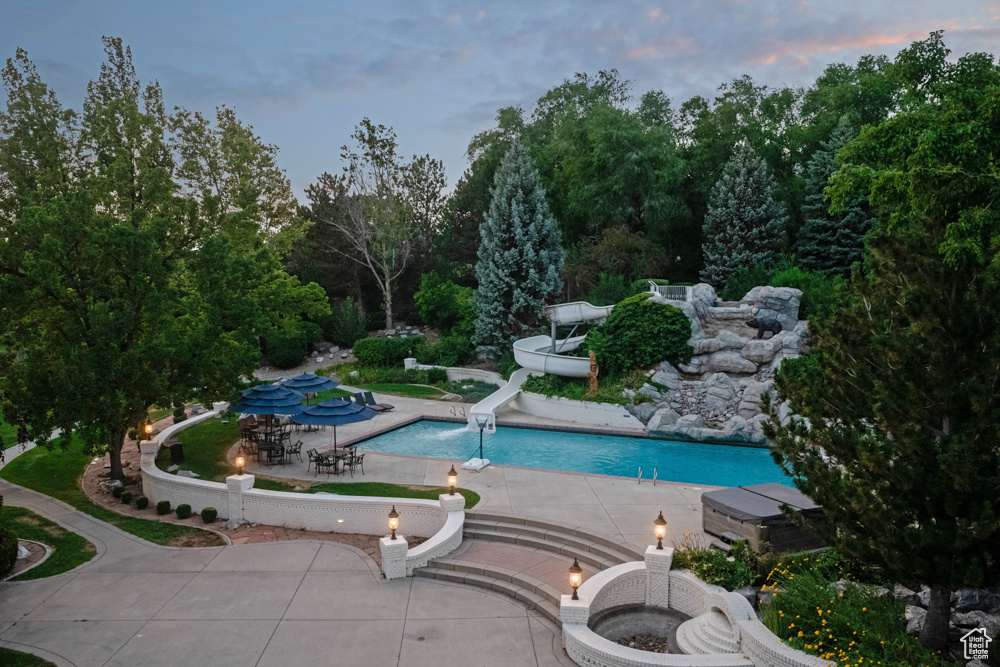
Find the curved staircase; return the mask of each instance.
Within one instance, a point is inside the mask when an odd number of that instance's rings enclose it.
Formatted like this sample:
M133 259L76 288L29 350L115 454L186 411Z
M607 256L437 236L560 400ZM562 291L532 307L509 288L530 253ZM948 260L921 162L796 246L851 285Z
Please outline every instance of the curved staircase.
M618 564L644 559L644 554L617 541L543 520L496 512L467 511L464 530L465 544L449 558L431 559L426 567L414 570L414 576L466 584L502 593L521 602L560 627L559 605L561 594L572 592L568 582L568 569L575 557L585 568L585 577ZM491 558L489 544L496 544L495 558Z
M739 646L733 634L733 629L727 617L720 611L713 609L707 613L684 622L677 628L676 639L679 648L685 653L690 655L707 654L726 654L738 652Z

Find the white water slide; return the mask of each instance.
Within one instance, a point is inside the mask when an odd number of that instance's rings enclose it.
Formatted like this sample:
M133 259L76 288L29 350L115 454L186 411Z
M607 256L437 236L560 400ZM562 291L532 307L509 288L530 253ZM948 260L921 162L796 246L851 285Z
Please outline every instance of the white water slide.
M545 312L552 324L553 336L535 336L514 341L513 348L515 360L522 367L513 374L507 384L471 408L469 413L468 430L483 430L488 433L495 433L495 412L515 399L520 392L520 387L529 376L545 373L570 377L585 377L589 374L590 362L588 358L564 356L560 353L574 351L584 340L586 336L578 336L561 339L554 339L556 325L571 325L606 318L614 306L595 306L586 302L579 301L545 307Z

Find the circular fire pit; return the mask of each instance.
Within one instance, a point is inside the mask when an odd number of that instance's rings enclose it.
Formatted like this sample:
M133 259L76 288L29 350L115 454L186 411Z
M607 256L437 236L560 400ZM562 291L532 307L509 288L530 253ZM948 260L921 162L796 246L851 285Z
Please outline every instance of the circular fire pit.
M660 652L682 654L676 640L677 627L692 617L675 610L648 606L644 604L628 604L604 609L590 617L587 625L596 634L608 640L621 643L620 640L638 636L651 636L666 641L667 650ZM634 646L640 650L646 650L644 646Z

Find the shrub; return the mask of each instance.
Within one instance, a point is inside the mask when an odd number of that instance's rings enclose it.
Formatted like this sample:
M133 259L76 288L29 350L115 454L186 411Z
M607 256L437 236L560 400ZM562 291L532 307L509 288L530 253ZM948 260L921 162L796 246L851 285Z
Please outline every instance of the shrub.
M217 518L218 513L216 509L211 507L207 507L202 510L201 515L202 519L204 523L209 524L215 522Z
M13 532L4 528L0 528L0 577L6 576L13 568L16 563L18 548L18 538Z
M324 336L328 341L344 347L353 347L358 339L365 338L367 331L367 318L360 312L357 302L349 297L341 301L334 303L331 308L331 314L321 317L316 320L323 330Z
M121 497L123 493L123 487L119 486L117 486L112 489L112 496L117 499L121 498Z
M127 436L128 438L133 440L137 440L137 429L135 428L130 428L127 432Z
M630 296L630 285L626 285L624 275L601 272L597 283L593 285L583 299L593 305L602 306L615 304Z
M362 365L380 367L392 366L402 364L404 358L415 356L416 350L425 343L425 338L421 336L412 336L405 338L371 337L362 339L356 342L353 349L354 358Z
M296 328L291 331L278 330L266 338L266 352L269 363L278 368L292 368L299 365L308 355L308 347L306 337L300 329Z
M416 357L422 363L446 366L455 366L470 362L475 358L475 348L469 337L458 335L452 335L440 339L436 344L430 345L426 344L418 346L416 350Z
M157 503L156 510L158 515L162 516L168 514L170 511L170 503L168 500L164 500Z
M448 381L447 370L440 368L428 369L427 374L428 384L434 384L445 383Z
M324 334L322 328L316 323L308 321L300 321L297 326L299 332L306 342L308 352L311 347L317 343L323 340Z
M823 317L832 313L836 306L838 289L843 280L838 276L831 276L818 272L806 270L789 264L773 276L770 284L775 287L791 287L799 289L803 292L800 305L799 314L799 319L810 319L816 317Z
M840 590L834 586L828 573L815 568L797 567L793 574L789 561L782 561L771 575L767 587L777 589L775 596L763 611L763 623L788 645L811 654L835 660L840 664L927 665L945 665L920 644L917 638L905 634L905 601L890 594L881 595L878 588L852 582ZM798 559L798 565L809 565L808 554Z
M694 350L686 343L691 334L691 325L686 315L679 308L649 300L650 293L642 293L625 299L615 306L605 323L588 333L580 352L594 351L601 366L602 378L618 378L636 368L646 368L665 360L675 365L689 361Z
M133 494L127 491L122 493L120 497L122 504L126 505L130 504L133 498Z
M176 510L176 514L179 519L185 519L189 518L192 514L192 509L190 505L185 503L177 506Z
M176 407L172 413L173 417L173 423L176 424L181 422L187 419L187 415L185 409L183 405Z
M497 371L505 380L509 380L511 375L520 367L515 360L512 350L506 350L499 358L497 361Z
M740 557L741 551L737 546L740 542L735 543L732 555L709 547L702 538L689 535L681 539L675 549L672 567L676 569L689 569L700 579L707 583L720 586L731 592L749 585L754 579L755 571L745 558ZM748 552L743 542L743 555Z
M136 509L140 510L144 510L148 506L149 500L146 496L141 496L136 499L135 504Z
M444 280L435 270L422 275L419 289L413 297L423 321L436 329L444 336L455 334L471 337L474 330L476 315L474 304L474 294L471 288L458 286L451 280Z
M743 266L730 276L718 296L725 301L739 301L753 288L759 286L770 285L772 278L778 269L774 264L766 263L758 263L753 265Z

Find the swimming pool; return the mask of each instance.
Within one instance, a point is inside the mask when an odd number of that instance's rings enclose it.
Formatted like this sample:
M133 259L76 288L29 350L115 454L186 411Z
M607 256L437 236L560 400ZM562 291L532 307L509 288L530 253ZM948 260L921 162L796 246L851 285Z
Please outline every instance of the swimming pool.
M496 464L595 474L635 477L641 464L644 479L651 479L655 467L659 480L721 486L732 486L777 482L792 486L791 481L773 461L767 449L746 447L653 440L649 439L500 427L495 434L483 435L483 456ZM467 430L463 424L421 421L363 441L362 447L371 451L449 459L465 460L478 455L479 433Z

